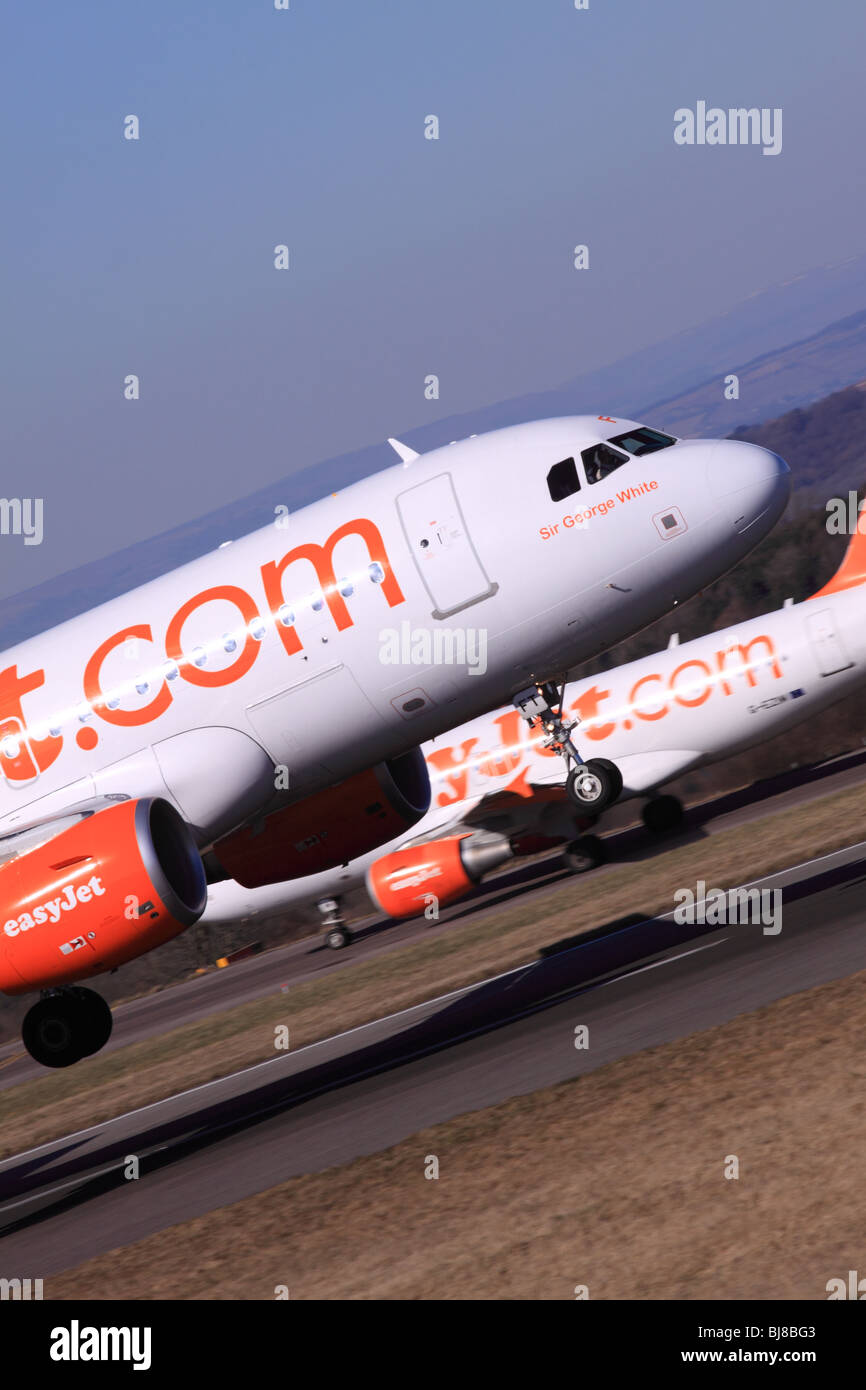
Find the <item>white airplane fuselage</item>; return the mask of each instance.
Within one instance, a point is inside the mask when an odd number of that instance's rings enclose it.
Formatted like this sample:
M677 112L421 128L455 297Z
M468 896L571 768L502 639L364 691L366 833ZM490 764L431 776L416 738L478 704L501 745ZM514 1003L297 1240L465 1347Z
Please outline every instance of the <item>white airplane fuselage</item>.
M643 457L623 453L622 467L591 485L580 452L631 428L629 421L576 416L521 425L457 443L384 471L5 652L0 660L0 834L97 797L162 797L173 803L203 846L275 804L274 767L287 769L288 786L276 799L290 802L409 748L506 701L531 679L564 670L650 622L736 563L778 520L790 490L786 467L774 454L731 441L679 441ZM433 660L387 660L384 633L404 626L423 632L451 627L484 631L485 670ZM549 470L574 459L578 491L554 502Z
M846 587L830 585L813 597L682 644L674 644L644 658L567 685L563 704L568 716L581 720L573 736L583 757L603 756L615 762L623 775L623 800L653 792L694 768L724 759L779 735L862 687L866 678L866 582ZM469 722L424 746L433 791L431 810L410 832L343 867L250 891L231 881L211 885L203 922L220 922L273 911L291 904L335 897L361 885L372 866L403 846L442 836L455 826L473 826L513 838L536 834L564 841L576 834L575 810L565 796L562 758L546 750L515 709L505 708ZM851 543L863 562L866 537Z

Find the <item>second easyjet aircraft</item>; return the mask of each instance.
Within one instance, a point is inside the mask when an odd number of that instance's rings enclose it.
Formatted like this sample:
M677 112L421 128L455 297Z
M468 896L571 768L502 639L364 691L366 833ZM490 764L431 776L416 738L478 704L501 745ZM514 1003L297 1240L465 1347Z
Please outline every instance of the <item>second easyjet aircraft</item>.
M578 719L578 742L613 759L623 778L622 798L649 796L643 818L651 830L673 829L683 814L678 800L657 790L688 771L726 758L785 732L863 685L866 680L866 536L856 533L834 578L808 599L680 645L674 642L660 652L567 686L564 706ZM230 881L211 885L204 922L219 922L271 912L300 901L320 902L329 944L339 948L350 938L339 911L339 897L365 882L375 905L393 917L412 916L460 899L485 874L524 849L564 842L566 863L577 873L593 867L604 857L604 842L593 835L574 835L580 824L565 793L562 769L513 710L504 709L466 725L424 747L434 791L431 811L411 832L345 866L266 888L247 890ZM303 860L303 846L290 860L294 866Z

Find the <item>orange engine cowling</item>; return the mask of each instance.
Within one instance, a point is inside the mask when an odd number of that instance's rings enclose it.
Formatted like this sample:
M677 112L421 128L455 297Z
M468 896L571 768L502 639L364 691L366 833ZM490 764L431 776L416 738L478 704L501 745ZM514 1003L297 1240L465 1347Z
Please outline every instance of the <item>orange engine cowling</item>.
M0 991L11 994L66 984L114 968L164 943L198 920L206 905L207 889L203 865L190 828L170 803L160 798L124 801L89 815L0 867Z
M216 859L226 874L248 889L275 883L332 868L368 852L414 826L430 807L430 785L426 762L420 750L416 748L269 815L262 824L244 828L218 841L213 848Z
M367 870L366 881L368 894L383 913L396 918L414 916L434 898L439 906L445 906L465 896L483 875L512 857L511 845L504 836L488 831L468 831L458 835L405 847L379 859Z

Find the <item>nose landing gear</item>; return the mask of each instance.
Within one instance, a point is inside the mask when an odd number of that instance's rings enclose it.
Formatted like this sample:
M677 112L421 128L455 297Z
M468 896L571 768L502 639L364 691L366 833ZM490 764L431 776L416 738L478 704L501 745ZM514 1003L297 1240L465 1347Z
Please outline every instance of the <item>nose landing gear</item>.
M41 1065L54 1068L66 1067L99 1051L109 1039L113 1023L111 1011L106 1001L92 990L75 986L45 992L26 1014L22 1026L22 1040L27 1051Z
M603 810L612 804L622 792L623 783L622 776L616 764L607 759L599 758L589 760L583 770L577 769L570 772L566 784L568 794L575 805L583 809Z
M340 913L340 900L336 898L323 898L317 902L317 908L322 917L322 924L326 946L330 949L338 950L344 948L351 943L352 935Z
M564 720L562 714L562 696L552 681L533 685L513 696L513 704L531 727L539 725L546 731L542 746L553 749L564 758L568 772L566 783L567 794L574 805L584 813L598 814L612 804L620 795L623 785L621 774L615 763L603 758L594 759L584 762L571 738L571 731L576 727L577 721Z

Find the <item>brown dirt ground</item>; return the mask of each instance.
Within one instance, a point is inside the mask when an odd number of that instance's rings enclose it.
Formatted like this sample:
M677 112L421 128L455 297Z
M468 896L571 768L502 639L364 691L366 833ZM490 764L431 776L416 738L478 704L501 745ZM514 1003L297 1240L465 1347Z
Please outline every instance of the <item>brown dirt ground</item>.
M150 1039L45 1075L0 1093L0 1158L273 1057L276 1025L288 1025L293 1049L535 959L542 948L600 925L598 898L588 878L570 879L525 902L517 902L477 922L470 917L459 927L439 937L420 935L397 950L304 984L204 1018ZM727 888L811 856L853 843L866 820L866 785L673 849L657 858L619 867L604 879L604 921L636 911L646 915L672 909L674 888L705 880L709 886Z
M589 1075L426 1130L385 1152L329 1172L307 1176L110 1253L46 1282L45 1296L54 1299L274 1299L276 1285L287 1285L293 1299L572 1299L576 1285L586 1285L592 1299L825 1299L828 1279L866 1268L866 1192L862 1180L866 1127L866 1060L861 1039L866 972L792 996L706 1032L618 1061ZM426 1156L438 1155L440 1178L424 1179ZM739 1179L724 1178L729 1155L739 1158Z

